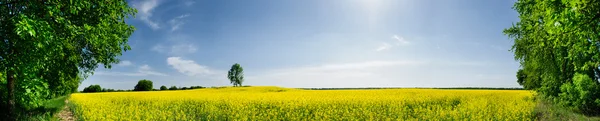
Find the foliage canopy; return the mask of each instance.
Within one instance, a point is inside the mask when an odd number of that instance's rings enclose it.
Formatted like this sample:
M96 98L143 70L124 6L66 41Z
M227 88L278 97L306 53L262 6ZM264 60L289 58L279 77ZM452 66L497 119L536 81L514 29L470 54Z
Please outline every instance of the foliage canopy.
M135 27L125 23L125 19L133 15L137 11L130 7L125 0L55 0L51 1L29 0L0 0L0 71L6 80L1 89L3 93L0 97L3 105L8 105L8 111L12 113L19 109L32 109L41 105L44 100L73 92L79 86L81 79L92 73L100 64L109 69L112 64L120 61L116 58L130 48L127 42Z
M243 69L240 64L236 63L235 63L228 72L228 76L227 76L231 83L235 86L242 86L244 79Z
M104 92L100 85L91 85L89 86L85 88L84 88L83 92L87 92L85 93L90 92Z
M134 91L152 91L153 89L153 82L149 80L143 79L144 80L140 80L134 88Z
M510 38L514 40L514 44L511 50L514 54L516 60L520 62L522 68L517 72L518 82L526 88L535 90L545 97L549 98L558 103L566 105L583 112L590 113L598 113L600 110L600 100L598 79L600 78L600 32L600 2L592 0L518 0L514 5L513 9L519 13L520 21L503 31Z
M168 89L171 90L177 90L179 89L175 86L172 86Z

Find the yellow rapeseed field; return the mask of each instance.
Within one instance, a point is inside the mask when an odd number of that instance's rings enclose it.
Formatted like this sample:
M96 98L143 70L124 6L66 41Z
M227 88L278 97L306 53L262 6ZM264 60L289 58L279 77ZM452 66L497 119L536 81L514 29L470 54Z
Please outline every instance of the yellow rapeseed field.
M70 100L76 107L75 113L85 120L142 120L151 121L174 120L520 120L532 120L535 103L532 92L519 90L452 90L430 89L389 89L367 90L305 90L274 87L231 87L218 89L214 88L178 91L124 92L102 93L82 93L72 94Z

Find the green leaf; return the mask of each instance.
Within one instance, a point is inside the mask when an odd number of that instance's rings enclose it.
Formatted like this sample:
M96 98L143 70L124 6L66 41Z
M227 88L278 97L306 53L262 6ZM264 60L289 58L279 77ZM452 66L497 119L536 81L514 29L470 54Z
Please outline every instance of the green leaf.
M30 36L34 36L35 38L35 31L30 29L29 31L28 29L28 32Z

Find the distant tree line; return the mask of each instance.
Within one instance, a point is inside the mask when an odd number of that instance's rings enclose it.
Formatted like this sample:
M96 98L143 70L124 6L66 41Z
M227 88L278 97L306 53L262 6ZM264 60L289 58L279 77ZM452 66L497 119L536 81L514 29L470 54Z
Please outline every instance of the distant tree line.
M206 88L201 86L180 87L172 86L168 88L164 85L160 86L159 89L153 89L153 85L152 81L145 79L141 79L134 87L134 89L128 90L119 90L103 88L102 89L100 85L91 85L87 87L82 91L83 93L100 92L117 92L138 91L155 91L174 90L182 90L195 89ZM229 82L235 86L233 87L242 87L242 84L244 80L244 76L243 69L240 64L236 63L234 63L228 73L227 78L231 81Z
M196 89L207 88L202 86L198 86L182 87L172 86L169 88L168 88L164 85L163 85L158 89L152 89L153 85L152 81L144 79L142 80L140 80L134 87L134 89L124 90L117 90L113 89L103 88L99 85L91 85L87 87L84 88L82 92L84 93L103 92L121 92L140 91L157 91L176 90L183 90Z

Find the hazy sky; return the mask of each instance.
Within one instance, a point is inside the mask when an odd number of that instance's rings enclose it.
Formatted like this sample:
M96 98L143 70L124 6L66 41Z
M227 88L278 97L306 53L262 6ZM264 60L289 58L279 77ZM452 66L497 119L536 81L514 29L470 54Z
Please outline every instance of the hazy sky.
M231 85L225 75L233 63L240 63L244 68L245 78L244 85L270 85L288 87L517 87L515 73L519 66L509 51L512 41L502 34L502 30L518 20L517 13L511 8L514 1L510 0L209 0L135 0L128 3L139 10L135 17L126 21L137 29L129 39L132 50L124 53L120 58L122 62L109 70L101 67L81 85L79 89L92 84L100 84L103 88L132 89L139 80L148 79L154 81L154 88L164 85L169 86L220 86Z

